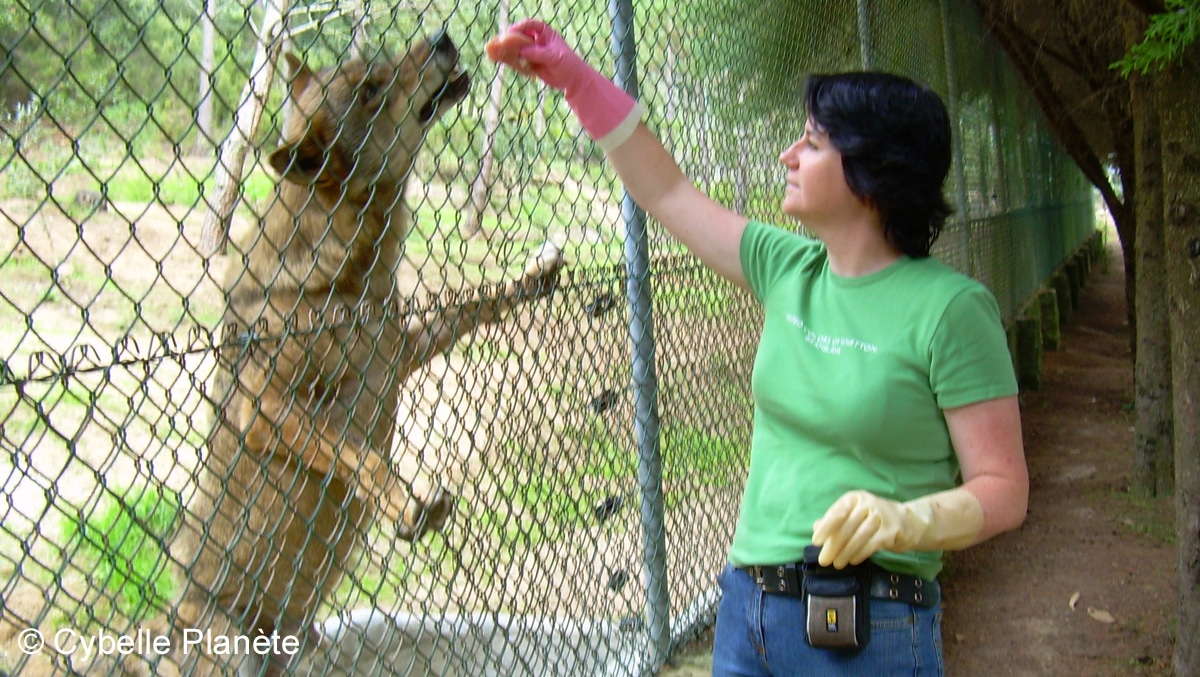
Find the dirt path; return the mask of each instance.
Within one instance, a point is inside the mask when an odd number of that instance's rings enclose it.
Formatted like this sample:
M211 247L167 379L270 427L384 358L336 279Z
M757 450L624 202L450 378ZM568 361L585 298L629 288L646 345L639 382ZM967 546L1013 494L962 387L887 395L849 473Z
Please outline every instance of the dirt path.
M1173 518L1170 500L1138 500L1127 492L1133 440L1133 379L1120 252L1111 248L1108 267L1094 270L1081 296L1081 306L1063 329L1063 350L1045 355L1043 389L1022 394L1022 415L1031 481L1030 511L1023 528L952 557L943 576L945 596L944 641L947 676L1100 677L1123 675L1169 676L1175 604ZM697 677L711 673L711 637L690 647L665 674L675 677Z
M1064 350L1044 355L1044 387L1022 396L1022 415L1031 481L1030 513L1022 529L954 556L947 571L944 634L947 674L1037 676L1169 675L1175 605L1173 519L1170 500L1139 500L1128 494L1133 442L1133 377L1120 253L1111 249L1108 270L1094 271L1081 296L1081 306L1063 329Z

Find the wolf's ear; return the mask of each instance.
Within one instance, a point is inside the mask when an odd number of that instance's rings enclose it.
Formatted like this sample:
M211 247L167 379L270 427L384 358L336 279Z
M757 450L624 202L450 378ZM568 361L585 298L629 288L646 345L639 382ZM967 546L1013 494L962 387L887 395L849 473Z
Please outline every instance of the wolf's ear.
M307 87L312 82L314 74L299 58L289 51L283 55L287 70L286 76L290 83L289 94L295 100Z
M306 135L297 142L283 146L271 153L269 160L271 165L283 179L302 185L311 186L317 182L319 175L328 170L325 166L329 156L310 135Z

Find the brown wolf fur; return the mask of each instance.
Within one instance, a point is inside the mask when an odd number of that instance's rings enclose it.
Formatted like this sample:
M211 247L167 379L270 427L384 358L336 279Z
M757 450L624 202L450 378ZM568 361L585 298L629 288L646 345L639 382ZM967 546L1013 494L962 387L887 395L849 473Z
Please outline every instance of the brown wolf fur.
M304 642L318 606L359 557L366 528L377 517L395 525L397 536L410 541L442 526L452 512L452 497L442 489L423 492L396 472L391 457L399 392L409 374L481 324L500 320L513 306L550 290L562 261L559 257L533 262L522 279L472 294L468 302L416 317L397 311L396 271L411 218L402 204L405 186L429 124L467 94L468 77L457 69L457 50L443 34L415 44L408 54L390 63L351 62L317 73L289 55L292 82L282 146L269 159L281 176L273 201L257 229L236 243L226 284L227 306L223 321L232 338L221 350L213 398L218 411L194 494L171 549L172 556L184 569L184 588L173 618L175 654L185 672L216 675L234 669L207 656L179 657L179 633L191 628L219 635L294 635Z

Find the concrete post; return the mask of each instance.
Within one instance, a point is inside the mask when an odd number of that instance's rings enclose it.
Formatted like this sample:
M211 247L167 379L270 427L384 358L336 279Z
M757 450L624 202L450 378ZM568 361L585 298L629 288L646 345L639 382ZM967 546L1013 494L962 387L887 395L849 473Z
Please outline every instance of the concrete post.
M1056 351L1061 349L1062 345L1061 340L1057 295L1054 289L1043 288L1037 293L1037 303L1040 309L1042 340L1044 350Z
M1016 323L1018 346L1018 382L1021 389L1036 390L1040 389L1042 382L1042 345L1040 305L1032 302L1018 319Z
M1070 322L1072 310L1070 284L1065 273L1062 270L1054 274L1050 281L1052 288L1055 290L1057 298L1060 324L1066 324Z

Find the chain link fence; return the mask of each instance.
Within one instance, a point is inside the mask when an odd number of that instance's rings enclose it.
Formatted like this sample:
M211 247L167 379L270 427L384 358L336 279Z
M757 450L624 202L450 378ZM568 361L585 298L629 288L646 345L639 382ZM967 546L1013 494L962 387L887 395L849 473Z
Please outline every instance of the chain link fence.
M482 44L510 19L545 17L595 65L641 93L654 127L685 169L710 194L755 218L782 223L780 151L801 131L803 74L869 67L909 74L944 94L958 123L950 194L957 211L933 253L989 285L1009 318L1093 231L1093 191L1054 142L1010 67L965 0L542 2L215 0L11 0L0 10L2 136L0 159L0 674L170 674L176 661L195 674L616 675L651 674L715 617L715 582L732 534L750 444L749 378L760 315L749 296L719 281L623 199L620 186L557 95L497 70L482 57ZM362 128L350 128L358 106L373 110ZM359 58L388 68L335 68ZM213 645L221 633L244 644Z

